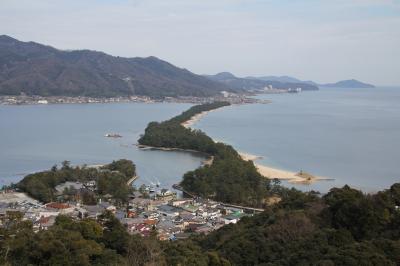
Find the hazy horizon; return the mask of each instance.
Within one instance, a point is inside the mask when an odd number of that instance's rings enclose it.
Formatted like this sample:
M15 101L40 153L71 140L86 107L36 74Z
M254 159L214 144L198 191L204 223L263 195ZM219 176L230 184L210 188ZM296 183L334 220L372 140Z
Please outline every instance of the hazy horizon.
M33 41L65 50L78 49L87 49L101 51L115 56L134 57L154 56L198 74L212 74L227 71L241 77L248 76L291 76L303 80L312 80L319 83L329 83L352 78L377 85L400 85L400 50L400 1L379 0L363 0L326 2L314 1L275 1L245 0L193 1L173 0L168 2L157 0L124 0L52 1L4 0L0 5L0 34L4 34L23 41Z

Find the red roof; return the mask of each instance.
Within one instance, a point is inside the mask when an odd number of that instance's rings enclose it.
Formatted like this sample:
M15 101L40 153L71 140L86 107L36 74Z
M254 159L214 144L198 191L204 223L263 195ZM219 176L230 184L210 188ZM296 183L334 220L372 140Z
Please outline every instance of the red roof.
M149 225L156 225L157 224L157 220L148 219L144 221L144 224Z
M60 203L53 202L51 203L46 204L46 207L56 209L66 209L72 207L68 204Z

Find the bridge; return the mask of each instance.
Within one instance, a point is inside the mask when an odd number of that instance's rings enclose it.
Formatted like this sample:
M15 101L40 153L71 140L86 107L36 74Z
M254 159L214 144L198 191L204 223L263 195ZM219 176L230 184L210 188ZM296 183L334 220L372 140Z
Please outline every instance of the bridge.
M256 212L262 212L265 210L262 208L256 208L244 206L237 205L224 203L220 203L221 205L226 207L230 207L246 210Z
M221 205L225 207L231 207L240 209L249 211L258 212L262 212L265 210L262 208L257 208L245 206L231 204L219 202L217 202ZM183 189L183 187L177 184L174 184L172 187L177 190L181 191L191 197L194 198L197 196Z
M140 177L136 175L134 176L127 181L127 185L130 186L135 180L139 178Z
M197 197L193 194L183 189L183 187L177 184L173 184L173 186L172 187L177 190L181 191L186 194L192 198L193 198Z

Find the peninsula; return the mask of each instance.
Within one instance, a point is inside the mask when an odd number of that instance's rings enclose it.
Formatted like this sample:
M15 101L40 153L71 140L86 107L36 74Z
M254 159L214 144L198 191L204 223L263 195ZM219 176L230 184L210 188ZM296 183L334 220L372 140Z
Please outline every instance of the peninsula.
M138 144L156 147L171 148L176 148L201 152L206 154L213 158L212 164L205 164L196 170L187 172L184 176L180 185L187 191L191 193L205 198L209 198L226 203L238 204L257 207L263 206L268 192L269 180L264 178L257 170L252 161L243 160L237 151L231 146L221 143L216 143L202 131L189 128L183 125L197 115L226 106L231 105L226 102L214 102L201 105L196 105L179 115L169 120L160 123L151 121L145 130L145 134L138 140Z
M290 183L297 184L311 184L317 181L328 180L332 180L331 178L313 175L302 171L296 172L289 171L266 166L256 162L255 161L262 158L261 156L258 156L241 152L238 152L242 160L248 161L252 161L258 172L264 177L268 179L275 179L286 180ZM181 125L186 128L189 128L207 114L216 109L205 110L194 114L190 117L185 116L185 121L181 122ZM210 158L205 163L206 165L210 165ZM167 148L163 147L162 149L171 150L171 148ZM209 157L213 159L213 156ZM217 141L213 140L215 142L219 142Z

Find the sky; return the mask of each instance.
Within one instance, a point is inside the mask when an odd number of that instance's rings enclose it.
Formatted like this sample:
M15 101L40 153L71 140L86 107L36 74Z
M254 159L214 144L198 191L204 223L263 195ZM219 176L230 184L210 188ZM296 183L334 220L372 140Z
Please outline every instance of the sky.
M224 71L229 71L240 77L249 76L284 75L293 76L303 80L313 80L317 82L324 83L353 78L378 85L400 85L400 0L196 0L0 0L0 34L5 34L23 41L33 41L53 46L60 49L88 49L102 51L115 56L134 57L156 56L173 64L199 74L213 74Z

